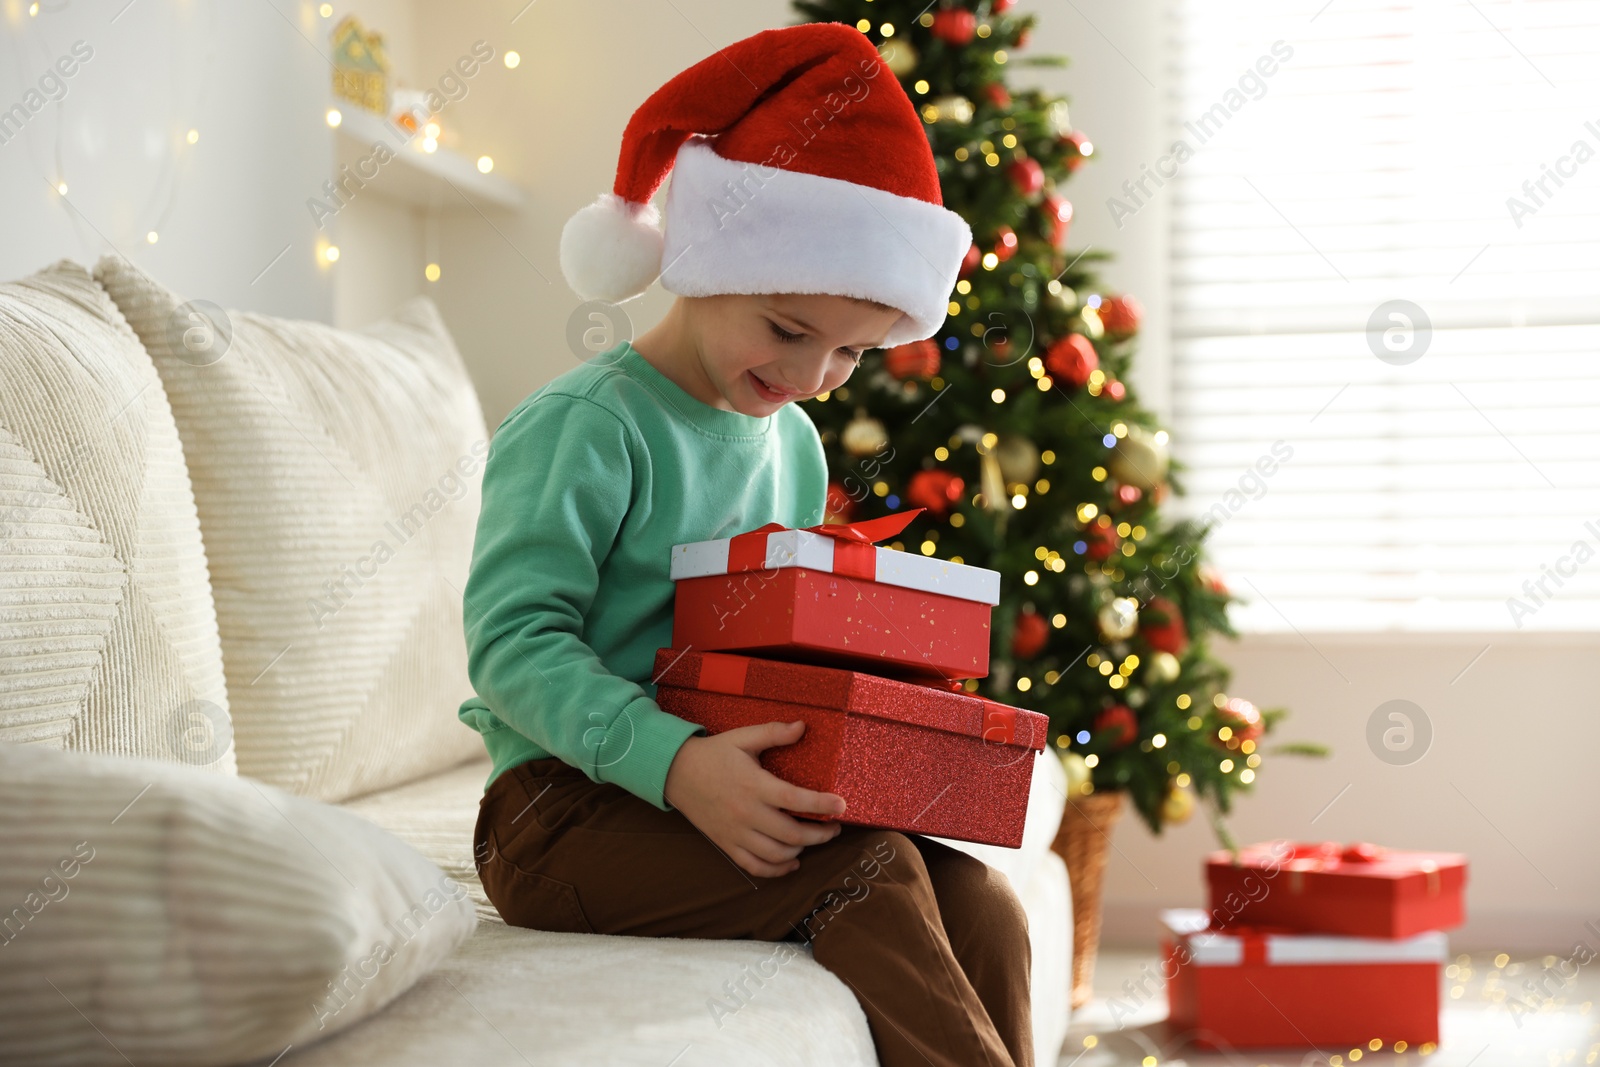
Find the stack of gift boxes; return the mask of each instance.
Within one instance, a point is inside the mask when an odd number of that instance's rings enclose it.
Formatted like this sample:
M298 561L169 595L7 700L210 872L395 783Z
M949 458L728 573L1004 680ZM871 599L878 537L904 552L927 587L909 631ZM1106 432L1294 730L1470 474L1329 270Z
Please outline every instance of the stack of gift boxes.
M658 650L653 678L659 707L714 732L767 722L806 721L801 741L764 751L761 766L795 785L842 795L848 808L838 821L1019 848L1035 756L1046 744L1048 717L978 697L962 683L988 674L991 610L1000 597L996 571L916 555L875 544L900 532L918 512L909 511L859 523L789 529L775 523L729 538L675 546L670 564L675 587L672 647Z
M1367 844L1297 843L1281 841L1242 848L1236 861L1230 852L1214 852L1206 861L1210 909L1162 912L1170 1029L1176 1039L1212 1049L1278 1048L1315 1049L1356 1059L1375 1050L1430 1052L1438 1042L1441 972L1447 952L1445 931L1462 923L1467 858L1459 854L1393 850Z

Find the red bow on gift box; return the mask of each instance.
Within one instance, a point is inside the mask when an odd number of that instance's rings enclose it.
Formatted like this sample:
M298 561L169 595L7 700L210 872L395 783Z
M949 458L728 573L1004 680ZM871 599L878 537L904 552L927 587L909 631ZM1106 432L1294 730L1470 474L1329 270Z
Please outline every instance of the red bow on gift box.
M917 508L859 522L846 524L823 524L802 529L806 532L835 538L833 573L872 580L876 577L876 542L900 533L925 508ZM776 521L730 538L728 572L766 570L767 535L791 529Z
M1315 843L1291 843L1289 853L1282 857L1284 861L1293 863L1298 869L1323 869L1337 867L1342 863L1361 864L1374 862L1381 858L1384 852L1382 847L1363 842L1356 842L1342 846L1334 841Z

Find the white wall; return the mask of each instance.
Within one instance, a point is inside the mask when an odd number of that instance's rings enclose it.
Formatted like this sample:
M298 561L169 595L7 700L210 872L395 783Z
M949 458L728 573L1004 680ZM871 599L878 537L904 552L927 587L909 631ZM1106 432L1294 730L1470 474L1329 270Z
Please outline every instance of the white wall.
M80 40L91 55L40 108L0 150L0 277L17 278L66 257L90 267L102 253L116 249L183 296L280 315L327 320L332 306L332 279L316 258L316 229L302 201L328 177L331 144L322 117L329 79L326 64L300 33L314 35L317 21L308 3L239 3L144 0L124 8L122 4L41 4L39 16L29 17L25 0L3 0L4 41L0 43L0 110L29 101L28 93ZM184 138L191 127L201 134L193 146ZM160 237L154 245L145 240L152 228ZM55 189L62 180L68 188L64 199Z

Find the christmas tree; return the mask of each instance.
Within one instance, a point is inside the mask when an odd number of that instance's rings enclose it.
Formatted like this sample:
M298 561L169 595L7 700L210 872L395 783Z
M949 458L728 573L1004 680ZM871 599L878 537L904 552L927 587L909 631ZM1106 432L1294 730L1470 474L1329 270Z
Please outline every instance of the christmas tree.
M978 0L970 6L889 0L795 0L806 21L846 22L868 36L921 115L939 171L944 205L965 217L975 236L938 335L868 357L848 385L805 404L821 433L832 475L827 521L849 522L912 508L926 508L891 547L998 570L1002 576L988 677L965 683L969 691L1046 714L1073 793L1123 790L1153 831L1188 817L1197 797L1206 802L1220 838L1231 845L1222 821L1236 791L1249 790L1262 761L1261 741L1285 709L1263 709L1227 692L1230 672L1207 651L1208 633L1234 634L1225 612L1232 595L1201 554L1206 528L1192 520L1168 521L1159 509L1168 492L1182 492L1166 434L1125 381L1142 315L1135 297L1104 292L1092 271L1106 253L1072 253L1068 239L1073 210L1063 186L1093 154L1092 142L1071 124L1066 99L1006 87L1008 66L1064 66L1063 57L1019 58L1036 17L1007 14L1012 0Z

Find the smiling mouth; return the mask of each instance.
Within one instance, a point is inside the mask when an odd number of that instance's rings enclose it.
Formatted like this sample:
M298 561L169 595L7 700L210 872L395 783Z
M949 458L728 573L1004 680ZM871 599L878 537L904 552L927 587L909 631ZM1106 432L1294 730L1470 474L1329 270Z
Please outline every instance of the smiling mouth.
M758 395L771 402L790 400L800 396L799 392L783 390L772 386L749 370L748 374L753 382Z

